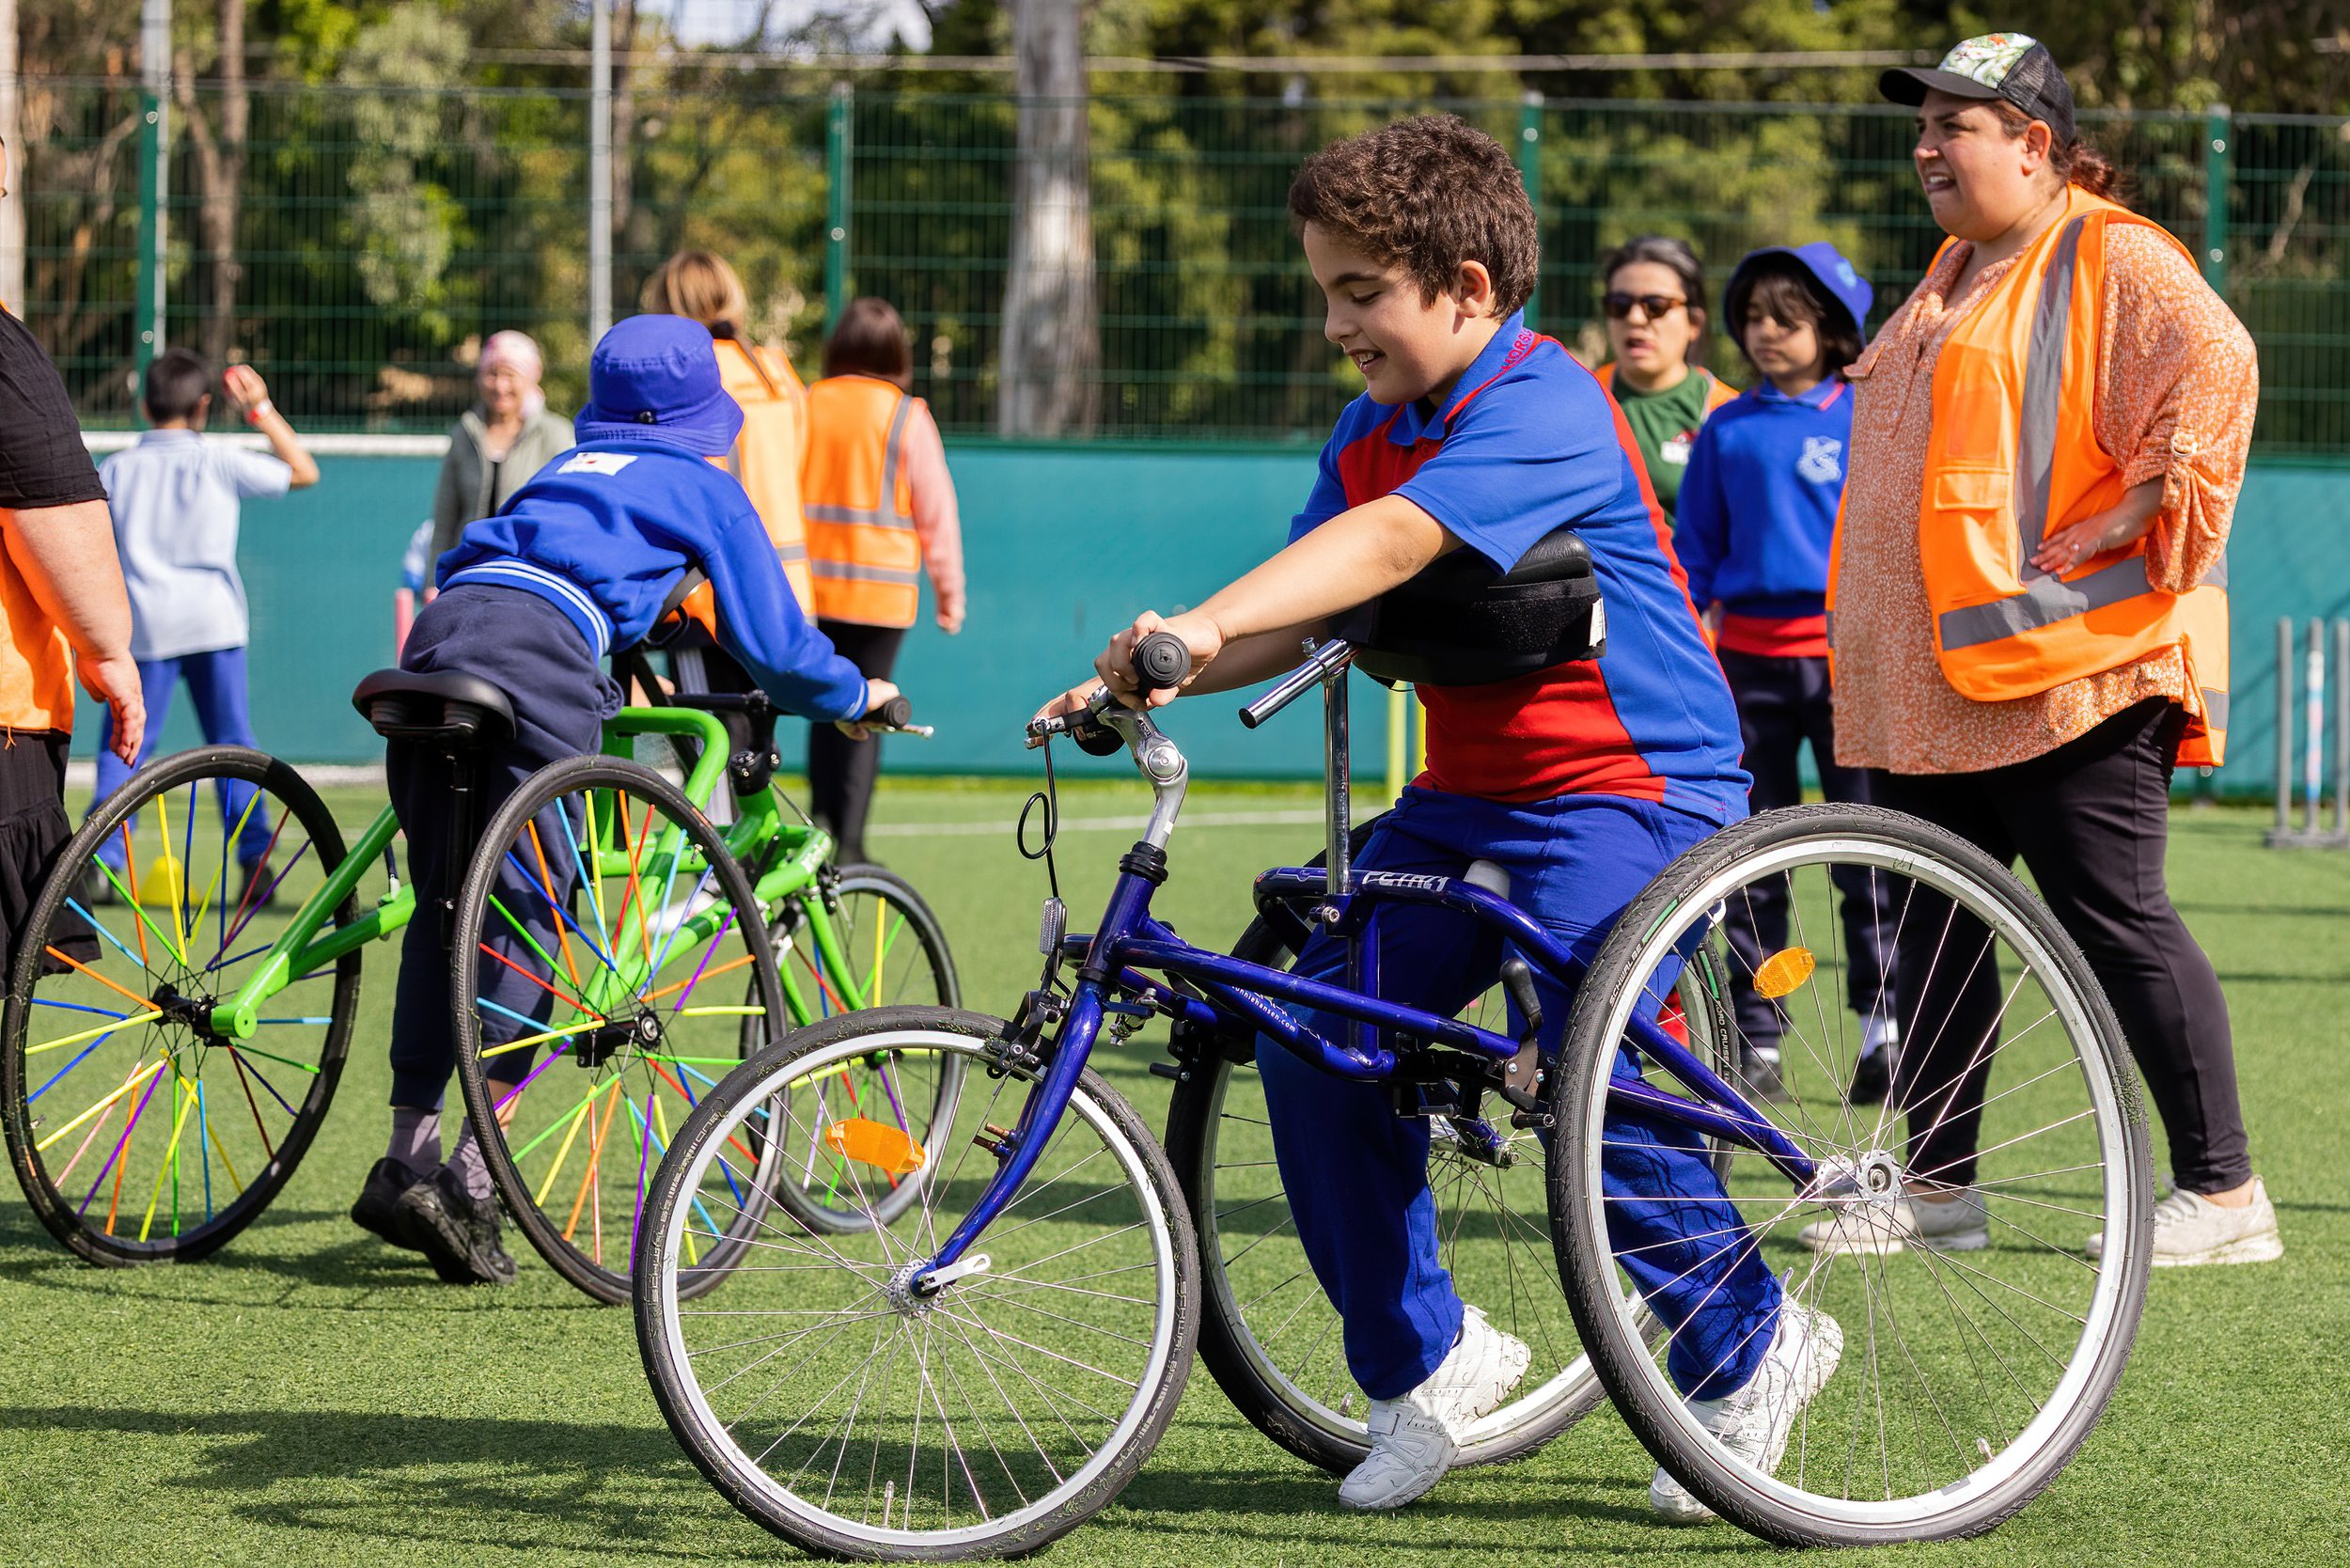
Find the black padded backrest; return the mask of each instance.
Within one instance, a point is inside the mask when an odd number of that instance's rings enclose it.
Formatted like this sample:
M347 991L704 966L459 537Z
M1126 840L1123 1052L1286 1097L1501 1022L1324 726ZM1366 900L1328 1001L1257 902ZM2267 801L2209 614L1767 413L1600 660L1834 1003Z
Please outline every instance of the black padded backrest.
M363 679L353 692L353 706L384 738L462 747L506 740L514 733L515 723L510 700L503 690L480 677L455 671L416 672L394 668L377 671Z
M1539 540L1505 575L1471 547L1456 550L1344 619L1339 633L1355 647L1355 666L1384 682L1442 686L1488 684L1518 678L1561 664L1600 657L1605 648L1604 612L1589 547L1572 529L1560 528Z

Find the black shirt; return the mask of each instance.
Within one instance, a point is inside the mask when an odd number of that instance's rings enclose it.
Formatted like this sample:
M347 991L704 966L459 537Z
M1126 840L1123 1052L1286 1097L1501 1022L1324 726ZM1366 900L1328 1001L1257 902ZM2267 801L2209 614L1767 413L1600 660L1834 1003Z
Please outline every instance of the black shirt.
M0 308L0 509L47 508L104 499L105 495L62 379L31 333L12 315Z

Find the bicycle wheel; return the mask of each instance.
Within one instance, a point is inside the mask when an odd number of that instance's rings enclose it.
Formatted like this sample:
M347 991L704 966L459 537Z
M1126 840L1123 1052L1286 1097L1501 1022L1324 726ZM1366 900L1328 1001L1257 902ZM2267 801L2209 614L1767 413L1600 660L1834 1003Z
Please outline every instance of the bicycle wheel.
M906 880L878 866L854 865L840 869L837 883L821 892L827 919L855 989L845 996L828 975L802 900L788 901L770 927L770 937L794 1020L813 1021L837 1015L857 999L866 1007L918 1005L955 1007L960 1003L959 983L944 933L932 911ZM838 1074L796 1086L810 1103L796 1109L810 1125L829 1126L841 1117L869 1117L887 1123L926 1147L940 1109L951 1103L961 1082L963 1058L925 1053L911 1061L879 1052L866 1058L843 1062ZM862 1228L872 1215L890 1222L914 1200L920 1175L886 1176L883 1187L855 1200L846 1197L850 1176L846 1155L812 1145L787 1153L775 1167L780 1179L776 1195L800 1222L826 1233Z
M1648 1449L1696 1501L1756 1534L1788 1544L1856 1544L1971 1536L2013 1514L2070 1460L2105 1407L2133 1341L2148 1275L2151 1195L2145 1124L2113 1014L2085 962L2053 917L2005 869L1944 831L1892 812L1830 805L1767 813L1718 834L1677 858L1617 922L1576 1004L1552 1094L1560 1136L1577 1155L1552 1168L1553 1231L1574 1315L1611 1396ZM1628 1076L1684 1102L1702 1096L1645 1051L1624 1052L1627 1023L1690 954L1712 973L1742 979L1770 1006L1734 1027L1777 1032L1787 1100L1751 1105L1817 1171L1806 1181L1733 1144L1715 1211L1654 1210L1653 1194L1620 1183L1610 1153L1657 1166L1662 1142L1704 1154L1705 1140L1631 1106ZM1858 946L1897 954L1902 1060L1887 1105L1854 1105L1849 1090L1875 964ZM1649 1344L1625 1283L1638 1278L1675 1334ZM1727 1396L1737 1383L1752 1419L1684 1403L1683 1392ZM1786 941L1749 964L1750 932L1784 926ZM1970 1149L1953 1147L1971 1104L1981 1108ZM2103 1262L2082 1257L2081 1233L2098 1237Z
M635 1296L638 1342L659 1403L680 1443L721 1493L760 1524L802 1548L835 1556L943 1560L1029 1551L1073 1529L1118 1496L1156 1445L1179 1400L1192 1355L1199 1298L1187 1212L1163 1155L1132 1108L1089 1070L1083 1074L1031 1176L964 1260L980 1266L927 1298L910 1290L908 1263L932 1254L966 1215L996 1168L978 1142L1016 1122L1034 1080L989 1055L1008 1027L999 1020L945 1009L891 1008L847 1014L796 1032L735 1073L693 1113L653 1185ZM783 1142L827 1139L860 1150L855 1195L881 1191L869 1176L911 1163L944 1166L893 1225L870 1210L861 1230L829 1236L808 1232L779 1211L727 1213L714 1194L750 1185L753 1170L728 1170L769 1116ZM798 1085L875 1053L958 1058L962 1087L927 1146L874 1137L853 1122L804 1124ZM756 1257L727 1272L706 1306L688 1306L696 1238L706 1244L749 1220Z
M0 1034L0 1084L10 1158L31 1206L53 1234L78 1255L104 1265L199 1259L228 1242L263 1210L295 1171L325 1114L341 1070L358 1001L361 958L356 950L290 981L267 1005L248 1040L215 1028L212 1010L261 969L290 917L344 860L344 841L325 806L291 767L255 750L217 745L178 754L143 768L97 808L65 848L25 923ZM321 935L356 919L356 900L348 897L325 917Z
M462 1094L494 1183L515 1223L552 1267L592 1297L625 1302L645 1188L676 1127L747 1050L784 1032L787 1018L761 914L744 871L707 821L670 782L631 761L583 756L540 769L506 803L480 840L457 903L451 979ZM740 1249L722 1234L701 1260L722 1268Z
M1268 1116L1251 1048L1198 1050L1181 1065L1170 1102L1167 1143L1198 1233L1207 1310L1201 1325L1200 1356L1234 1406L1274 1442L1309 1463L1343 1475L1369 1455L1368 1400L1346 1369L1337 1311L1317 1283L1296 1235L1273 1155ZM1462 1433L1457 1465L1501 1463L1526 1456L1567 1428L1604 1399L1559 1292L1545 1215L1547 1151L1541 1130L1512 1127L1509 1105L1489 1099L1479 1121L1462 1129L1444 1118L1433 1121L1429 1175L1444 1263L1465 1300L1485 1309L1493 1325L1528 1344L1534 1358L1517 1396ZM1253 963L1283 966L1296 956L1273 925L1260 918L1246 929L1233 955ZM1480 1027L1506 1032L1503 996L1496 986L1461 1014ZM1355 828L1357 846L1372 824Z

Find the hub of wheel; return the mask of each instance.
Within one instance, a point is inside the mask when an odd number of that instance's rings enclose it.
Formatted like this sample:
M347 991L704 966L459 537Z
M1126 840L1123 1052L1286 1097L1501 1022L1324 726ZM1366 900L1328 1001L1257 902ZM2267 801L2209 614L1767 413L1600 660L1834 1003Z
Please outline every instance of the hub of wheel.
M223 1036L215 1029L213 1022L214 1001L208 997L181 996L167 981L159 984L149 999L164 1021L187 1027L199 1038L211 1043L223 1043Z
M1885 1150L1871 1150L1853 1157L1822 1162L1808 1196L1809 1200L1846 1212L1871 1215L1886 1213L1907 1197L1903 1167L1897 1156Z
M615 1018L577 1038L572 1054L579 1067L589 1070L599 1068L622 1051L633 1049L640 1054L657 1052L665 1037L659 1014L647 1011L629 1018Z

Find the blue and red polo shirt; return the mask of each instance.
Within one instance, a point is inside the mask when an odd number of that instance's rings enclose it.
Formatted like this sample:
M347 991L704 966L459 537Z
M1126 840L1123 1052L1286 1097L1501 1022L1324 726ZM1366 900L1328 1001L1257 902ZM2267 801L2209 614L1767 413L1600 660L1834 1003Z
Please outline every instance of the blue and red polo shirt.
M1542 536L1572 525L1590 546L1606 606L1606 651L1600 661L1571 664L1494 685L1421 689L1428 714L1428 766L1420 787L1516 804L1588 792L1661 803L1719 823L1745 816L1748 788L1736 711L1718 664L1708 646L1628 425L1594 377L1559 344L1511 317L1460 381L1441 413L1424 415L1418 403L1384 406L1364 394L1345 408L1322 453L1316 486L1290 529L1292 541L1337 514L1393 493L1407 497L1504 572Z

